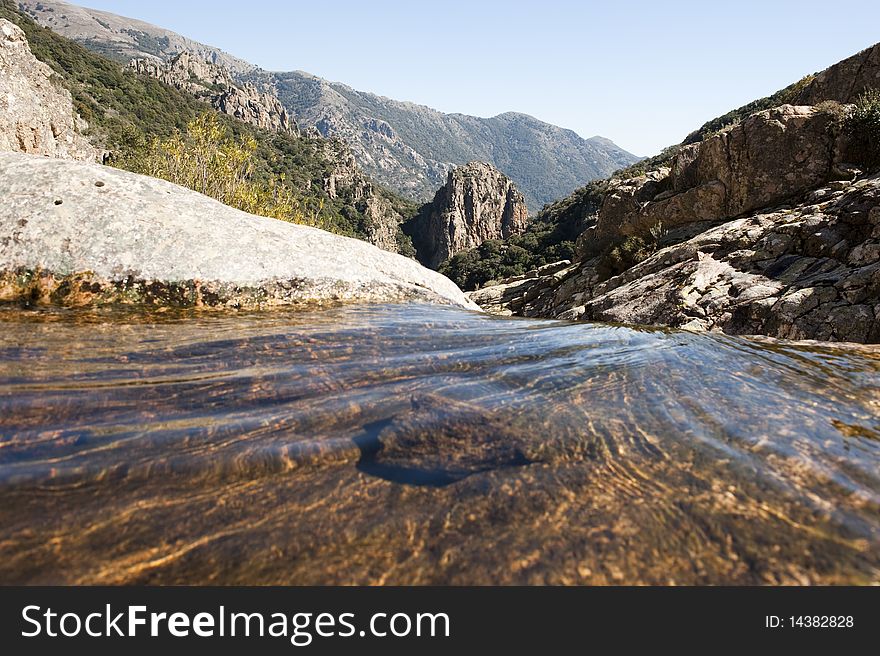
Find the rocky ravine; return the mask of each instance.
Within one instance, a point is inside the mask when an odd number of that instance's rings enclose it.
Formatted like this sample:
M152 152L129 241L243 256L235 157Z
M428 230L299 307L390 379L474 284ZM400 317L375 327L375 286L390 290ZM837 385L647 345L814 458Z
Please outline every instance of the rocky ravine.
M433 201L422 208L417 216L404 225L404 231L412 237L418 258L426 266L435 268L458 252L477 246L487 240L507 238L522 231L528 221L528 210L523 196L507 177L490 164L479 162L472 162L449 172L446 184L437 191Z
M581 262L548 272L540 272L471 293L471 298L486 309L500 313L717 330L735 334L763 334L782 338L880 342L880 176L865 176L847 164L852 144L835 125L832 114L808 106L784 106L752 115L742 123L680 151L671 166L631 180L613 182L594 223L578 240ZM621 273L609 278L605 261L611 247L633 237L651 238L658 237L659 252Z
M186 307L195 306L255 307L352 302L420 301L474 307L451 281L405 257L389 253L361 241L238 211L200 194L160 180L94 164L13 153L0 153L0 187L8 191L0 196L0 301L35 304L84 305L121 304Z
M97 152L80 132L88 126L74 112L70 93L54 80L51 68L33 57L23 31L7 20L0 19L0 150L13 150L42 155L87 160L95 160Z

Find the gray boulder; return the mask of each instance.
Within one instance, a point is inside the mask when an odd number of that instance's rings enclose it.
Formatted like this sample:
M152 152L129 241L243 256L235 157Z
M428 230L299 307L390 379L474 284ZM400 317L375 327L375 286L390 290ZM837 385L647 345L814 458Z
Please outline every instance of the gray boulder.
M217 306L254 307L352 302L420 301L476 308L451 281L405 257L390 253L361 241L238 211L207 197L171 183L95 164L0 152L0 280L0 301L84 305L115 303L166 306Z

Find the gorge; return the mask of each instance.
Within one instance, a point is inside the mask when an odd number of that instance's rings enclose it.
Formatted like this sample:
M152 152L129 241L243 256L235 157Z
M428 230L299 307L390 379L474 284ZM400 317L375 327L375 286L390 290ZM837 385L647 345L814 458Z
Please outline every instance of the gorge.
M380 150L347 139L352 113L325 113L326 125L312 129L314 98L290 99L298 93L339 94L362 110L376 98L299 74L274 81L240 59L153 26L57 2L11 4L0 1L0 554L0 583L67 585L291 584L450 585L877 585L880 577L880 45L708 124L657 157L637 162L609 149L601 180L579 168L578 188L529 215L538 187L522 185L496 161L426 157L381 179L363 161ZM413 143L377 110L368 129L392 160ZM36 24L32 18L88 42L89 48Z

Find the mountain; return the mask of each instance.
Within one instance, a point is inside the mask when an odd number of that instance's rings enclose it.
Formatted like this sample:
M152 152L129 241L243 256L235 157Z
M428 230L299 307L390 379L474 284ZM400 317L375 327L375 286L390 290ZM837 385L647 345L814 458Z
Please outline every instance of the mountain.
M207 46L170 31L145 22L63 2L33 2L25 0L18 3L18 8L38 23L93 50L126 64L129 59L147 57L169 60L178 53L189 52L201 60L209 61L221 65L237 74L248 73L255 69L254 65L216 48Z
M530 116L511 112L488 118L456 114L446 114L418 104L398 101L364 92L299 71L270 74L222 51L143 22L52 0L24 0L18 4L39 23L94 50L123 61L135 58L157 58L169 63L179 52L189 51L204 59L222 64L239 77L277 88L278 96L302 128L313 126L324 136L339 137L349 144L359 165L371 177L413 200L428 201L453 167L475 160L491 163L508 176L524 195L533 212L547 203L565 196L590 180L603 177L639 159L601 136L585 139L570 130L551 125Z

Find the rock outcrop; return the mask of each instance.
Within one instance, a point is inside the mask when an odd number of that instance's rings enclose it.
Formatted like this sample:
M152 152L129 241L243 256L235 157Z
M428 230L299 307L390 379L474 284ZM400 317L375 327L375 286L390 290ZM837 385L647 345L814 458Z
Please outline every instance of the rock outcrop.
M403 217L387 198L383 196L373 183L361 170L347 146L334 140L327 140L325 144L326 160L334 164L324 180L324 190L332 200L343 195L363 214L365 222L366 241L389 252L399 252L400 244L399 239Z
M874 45L826 69L811 79L795 96L792 101L799 104L814 105L826 100L831 100L843 103L854 103L867 89L880 89L880 44Z
M847 162L851 136L827 113L812 107L786 105L753 114L741 123L680 151L670 166L626 181L611 181L598 215L578 240L579 263L563 263L526 277L506 281L468 294L481 306L494 313L667 326L741 334L760 334L783 338L880 343L880 175L867 176ZM608 262L630 243L649 244L651 252L617 271L609 271Z
M784 105L773 109L759 112L699 143L682 147L673 161L671 171L665 168L634 179L613 183L598 214L595 226L584 232L578 241L578 253L585 258L595 256L616 242L631 236L646 236L653 230L667 230L691 223L724 220L788 199L815 187L834 175L852 176L844 171L847 149L845 138L835 130L834 115L811 107Z
M784 338L880 343L880 175L851 184L840 182L818 189L799 205L759 213L722 224L683 243L666 248L617 277L600 283L590 274L589 266L578 271L555 290L551 313L560 318L665 325L703 330L720 330L733 334L761 334ZM575 295L582 294L583 303L576 302Z
M772 209L721 224L683 242L665 248L619 275L606 280L599 274L597 258L543 275L486 288L468 295L482 307L494 313L669 326L701 330L719 330L733 334L761 334L783 338L880 343L880 174L852 182L834 181L811 192L794 205Z
M129 67L141 74L148 75L206 101L219 111L262 129L278 132L298 133L297 127L275 94L248 82L241 84L235 82L230 71L219 64L204 60L189 52L182 52L166 63L154 58L134 58L129 63Z
M474 307L451 281L405 257L388 253L361 241L334 235L317 229L246 214L197 193L160 180L94 164L50 159L15 153L0 153L0 236L0 301L16 301L34 304L89 305L113 303L170 306L216 306L249 307L347 302L418 301Z
M70 93L54 77L50 67L36 59L31 51L24 33L19 27L4 19L0 19L0 150L22 152L58 158L94 160L98 153L81 133L87 126L75 113Z
M479 162L473 162L449 172L446 184L436 193L433 201L422 208L418 215L403 228L412 237L419 261L434 269L458 252L477 246L487 240L507 238L523 231L528 221L528 210L523 196L507 177L490 164Z

